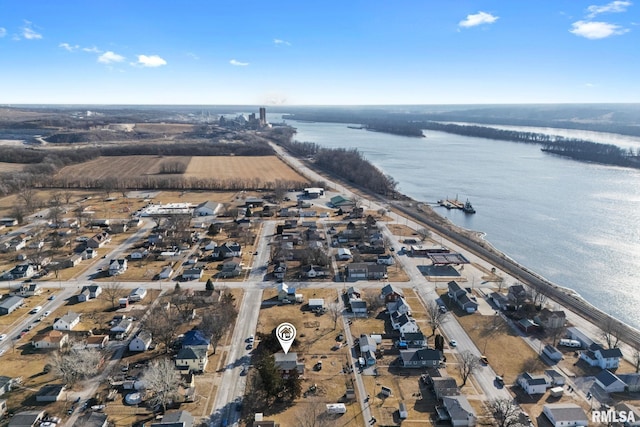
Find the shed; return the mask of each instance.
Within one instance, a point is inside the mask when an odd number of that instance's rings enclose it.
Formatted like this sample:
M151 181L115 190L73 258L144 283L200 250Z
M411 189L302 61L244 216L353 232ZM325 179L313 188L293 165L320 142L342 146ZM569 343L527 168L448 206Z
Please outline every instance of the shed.
M324 308L325 304L324 299L320 298L311 298L313 299L309 299L308 305L311 310L320 309Z
M408 413L406 405L404 402L400 402L399 407L399 418L401 419L405 419L408 417Z

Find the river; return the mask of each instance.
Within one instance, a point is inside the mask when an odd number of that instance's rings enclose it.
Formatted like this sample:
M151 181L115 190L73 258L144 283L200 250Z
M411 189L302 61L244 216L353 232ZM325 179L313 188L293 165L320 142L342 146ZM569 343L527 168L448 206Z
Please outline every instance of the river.
M490 243L517 261L557 284L575 290L595 306L635 327L640 329L640 295L637 291L640 281L640 171L573 161L541 152L539 146L462 136L425 130L426 138L414 138L347 128L347 124L290 122L297 130L296 140L317 143L326 147L355 147L376 166L396 179L401 192L419 201L431 203L445 197L471 200L477 213L469 216L460 211L434 207L436 211L459 226L483 232ZM579 138L581 130L572 135ZM568 129L563 134L572 137Z

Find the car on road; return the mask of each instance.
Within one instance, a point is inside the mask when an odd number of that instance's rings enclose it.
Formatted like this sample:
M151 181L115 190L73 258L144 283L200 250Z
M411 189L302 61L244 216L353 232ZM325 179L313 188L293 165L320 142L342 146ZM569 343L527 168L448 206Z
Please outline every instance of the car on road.
M44 316L46 317L50 315L51 313L51 311L45 311L43 315Z
M253 343L254 341L254 335L251 335L244 341L248 343Z
M504 384L504 380L502 376L496 375L495 380L497 384L502 385Z
M253 349L253 343L248 343L246 347L247 350L249 350Z
M0 334L0 341L4 341L2 340L6 339L7 335L5 334Z
M37 306L33 308L30 312L31 314L35 314L39 312L42 308L41 306Z
M481 357L480 355L480 360L483 364L488 365L488 360L486 356L482 355Z
M51 301L55 299L57 297L55 296L57 295L53 294L49 296L48 299L49 300Z
M453 339L449 341L449 345L452 347L457 347L457 341L454 339Z

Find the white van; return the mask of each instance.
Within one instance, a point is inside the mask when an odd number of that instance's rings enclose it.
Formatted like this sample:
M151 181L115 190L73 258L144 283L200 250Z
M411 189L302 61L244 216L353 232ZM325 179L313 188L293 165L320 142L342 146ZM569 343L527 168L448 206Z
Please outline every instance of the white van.
M31 310L31 314L34 314L39 312L39 310L40 312L42 308L41 306L37 306L35 307Z

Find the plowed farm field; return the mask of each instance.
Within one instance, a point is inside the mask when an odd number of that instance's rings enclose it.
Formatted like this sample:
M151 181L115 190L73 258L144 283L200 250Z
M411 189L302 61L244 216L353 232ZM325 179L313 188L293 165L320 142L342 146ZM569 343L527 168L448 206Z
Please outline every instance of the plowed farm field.
M304 178L275 156L207 156L205 157L192 157L184 176L188 178L192 177L197 178L209 177L224 180L237 178L244 179L257 179L261 181L273 181L278 180L306 182Z
M258 180L262 182L281 180L288 181L307 182L304 178L275 156L204 156L200 157L178 156L140 156L117 156L101 157L81 164L66 166L57 174L56 178L64 178L71 180L86 178L97 180L113 177L122 179L146 176L154 176L163 177L159 173L163 163L169 164L173 162L188 164L185 173L180 175L185 178L192 178L224 180L240 179L247 180Z

